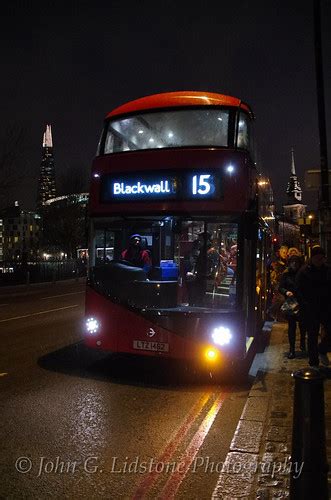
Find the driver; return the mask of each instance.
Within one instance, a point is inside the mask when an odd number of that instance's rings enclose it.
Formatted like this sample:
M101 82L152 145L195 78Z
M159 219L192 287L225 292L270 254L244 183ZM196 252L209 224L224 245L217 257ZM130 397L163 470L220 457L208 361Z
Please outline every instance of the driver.
M148 251L142 248L142 237L138 234L133 234L130 238L128 248L121 252L121 258L129 262L136 267L140 267L147 273L149 272L152 266L152 263L150 255Z

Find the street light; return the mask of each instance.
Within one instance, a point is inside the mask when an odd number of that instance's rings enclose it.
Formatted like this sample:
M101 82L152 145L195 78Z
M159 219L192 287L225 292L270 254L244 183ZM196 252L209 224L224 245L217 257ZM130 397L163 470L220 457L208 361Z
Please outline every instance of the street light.
M298 223L300 228L301 235L304 239L304 255L308 257L310 257L311 246L312 240L312 222L314 218L314 215L310 214L306 216L298 219ZM307 238L308 240L308 253L307 250Z

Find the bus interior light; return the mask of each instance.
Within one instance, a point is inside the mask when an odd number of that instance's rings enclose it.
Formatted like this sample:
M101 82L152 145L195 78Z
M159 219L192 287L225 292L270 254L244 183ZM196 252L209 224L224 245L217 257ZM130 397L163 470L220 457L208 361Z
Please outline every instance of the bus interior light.
M94 318L92 317L91 317L86 320L86 329L89 334L93 334L97 332L100 327L100 322Z
M229 328L223 326L219 326L214 329L211 336L214 343L218 345L223 346L229 344L232 338L232 336L231 332Z
M232 174L234 171L235 170L233 164L232 166L231 164L226 167L226 172L230 174Z

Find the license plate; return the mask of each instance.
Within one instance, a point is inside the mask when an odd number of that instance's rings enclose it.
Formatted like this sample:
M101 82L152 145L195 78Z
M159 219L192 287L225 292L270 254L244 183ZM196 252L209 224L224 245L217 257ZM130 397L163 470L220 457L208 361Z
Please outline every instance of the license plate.
M148 341L144 341L137 340L133 341L133 347L134 349L150 351L169 352L169 344L167 343Z

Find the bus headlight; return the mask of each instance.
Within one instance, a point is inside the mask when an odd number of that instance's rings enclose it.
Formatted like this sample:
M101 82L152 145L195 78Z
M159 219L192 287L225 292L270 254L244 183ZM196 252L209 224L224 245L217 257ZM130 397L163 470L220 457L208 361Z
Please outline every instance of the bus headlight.
M89 334L93 334L97 332L100 327L100 322L96 319L92 317L91 317L86 320L86 330Z
M231 332L229 328L222 326L216 327L213 331L211 336L213 341L216 345L223 346L229 344L232 338L232 336Z

